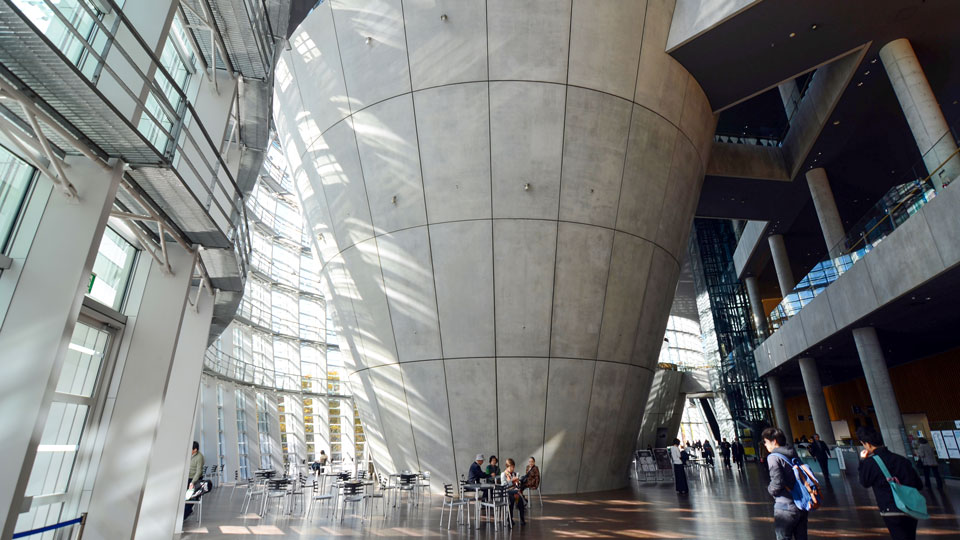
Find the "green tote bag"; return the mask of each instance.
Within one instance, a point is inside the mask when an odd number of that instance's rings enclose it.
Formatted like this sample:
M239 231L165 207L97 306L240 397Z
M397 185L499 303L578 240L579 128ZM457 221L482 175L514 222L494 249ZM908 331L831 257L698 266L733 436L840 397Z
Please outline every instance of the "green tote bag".
M924 496L915 488L890 481L889 484L891 488L896 506L903 512L916 519L928 519L927 504ZM873 456L885 478L892 478L883 461L877 456Z

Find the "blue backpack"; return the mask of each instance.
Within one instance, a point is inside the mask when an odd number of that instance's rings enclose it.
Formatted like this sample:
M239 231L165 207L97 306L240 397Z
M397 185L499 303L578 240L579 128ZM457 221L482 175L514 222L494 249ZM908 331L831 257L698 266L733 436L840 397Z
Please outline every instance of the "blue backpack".
M790 459L783 455L778 453L771 453L771 454L790 466L793 472L795 479L795 484L788 490L795 504L800 510L809 511L815 510L820 507L821 499L822 501L819 485L812 472L806 464L799 458Z
M916 519L928 519L927 504L923 494L919 492L916 488L900 484L899 481L894 481L884 463L879 456L873 456L881 472L888 481L893 495L896 506L903 512Z

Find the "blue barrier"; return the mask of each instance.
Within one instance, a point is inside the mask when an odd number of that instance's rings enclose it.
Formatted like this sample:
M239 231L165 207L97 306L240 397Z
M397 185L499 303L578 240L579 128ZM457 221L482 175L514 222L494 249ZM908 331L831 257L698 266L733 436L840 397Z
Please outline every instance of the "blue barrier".
M14 534L11 538L15 539L33 535L57 529L80 523L83 521L83 517L79 517L71 520L47 526Z

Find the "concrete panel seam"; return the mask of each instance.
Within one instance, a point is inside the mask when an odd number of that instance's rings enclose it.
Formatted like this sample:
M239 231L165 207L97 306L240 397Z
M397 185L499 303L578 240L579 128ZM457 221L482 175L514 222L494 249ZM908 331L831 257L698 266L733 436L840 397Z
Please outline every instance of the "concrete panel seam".
M539 221L551 223L564 223L599 228L626 235L648 242L668 255L678 266L682 266L681 261L656 241L615 227L587 223L571 220L557 220L538 218L516 217L501 217L497 218L474 218L458 220L449 220L411 226L373 234L369 238L365 238L347 246L336 253L330 260L334 259L351 249L369 240L422 227L458 223L486 221ZM320 269L321 273L329 262L322 262Z
M432 86L401 93L378 100L355 110L351 110L349 114L333 123L308 142L304 141L304 151L298 156L301 160L309 152L311 147L329 131L348 119L352 119L354 115L388 101L405 96L436 89L464 85L487 83L489 92L489 83L509 82L553 85L579 89L606 95L642 108L661 118L677 129L691 143L706 170L707 163L700 151L699 146L693 142L689 135L682 130L680 126L664 116L659 112L635 101L605 91L583 86L560 83L553 81L507 79L490 79L488 80L463 81ZM349 92L347 92L348 107L350 105ZM304 110L303 101L301 96L301 110Z
M367 371L380 368L398 366L402 364L408 364L426 362L466 360L475 360L479 358L508 359L558 359L579 361L586 362L598 362L612 364L622 365L655 373L655 370L644 366L641 366L627 362L602 359L570 357L566 356L560 357L521 355L501 355L493 357L477 356L419 359L396 363L379 364L362 368L348 373L347 377Z

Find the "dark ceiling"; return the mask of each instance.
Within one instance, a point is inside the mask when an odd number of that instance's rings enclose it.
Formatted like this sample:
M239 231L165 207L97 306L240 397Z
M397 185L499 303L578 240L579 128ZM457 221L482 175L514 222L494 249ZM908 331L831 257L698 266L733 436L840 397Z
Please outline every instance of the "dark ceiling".
M777 88L762 91L780 81L802 73L863 43L872 42L858 70L797 176L790 182L738 178L706 177L697 212L697 216L763 220L771 222L771 233L783 233L797 280L824 257L826 249L802 171L822 165L828 173L842 219L847 226L855 224L890 187L918 177L912 168L921 158L878 55L879 48L894 38L909 37L949 123L956 126L960 113L960 36L950 21L960 21L960 0L863 1L790 0L765 0L671 52L702 83L716 110L747 97L755 96L720 112L717 133L745 131L751 134L783 133L786 120ZM780 297L771 263L758 275L764 297Z

